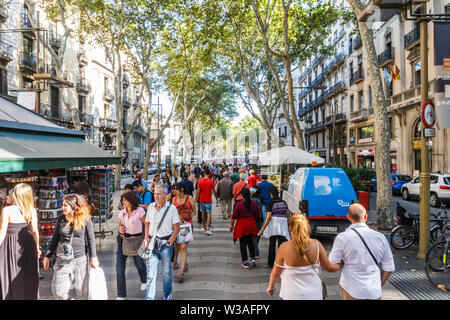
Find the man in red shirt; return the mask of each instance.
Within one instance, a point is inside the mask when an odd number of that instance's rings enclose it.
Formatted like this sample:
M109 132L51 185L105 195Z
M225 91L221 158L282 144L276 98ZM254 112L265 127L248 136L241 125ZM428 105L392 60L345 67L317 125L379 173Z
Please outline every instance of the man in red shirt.
M217 201L218 197L216 190L214 182L209 178L210 170L206 167L205 167L203 179L199 180L195 196L196 200L200 202L200 210L202 214L202 220L203 228L206 234L211 235L213 234L210 230L211 215L212 209L212 194L213 192Z

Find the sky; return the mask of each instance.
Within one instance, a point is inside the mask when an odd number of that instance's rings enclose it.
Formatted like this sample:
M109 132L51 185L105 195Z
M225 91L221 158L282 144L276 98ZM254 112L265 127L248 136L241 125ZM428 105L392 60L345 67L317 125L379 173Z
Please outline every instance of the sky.
M171 110L172 104L172 103L168 96L166 92L161 92L163 93L157 93L153 94L153 99L152 104L155 111L157 107L158 106L154 105L158 103L158 96L159 98L159 102L162 106L163 112L163 117L168 116ZM246 116L250 116L250 113L244 108L240 102L239 100L236 107L237 109L238 116L232 120L233 125L237 126L242 119Z

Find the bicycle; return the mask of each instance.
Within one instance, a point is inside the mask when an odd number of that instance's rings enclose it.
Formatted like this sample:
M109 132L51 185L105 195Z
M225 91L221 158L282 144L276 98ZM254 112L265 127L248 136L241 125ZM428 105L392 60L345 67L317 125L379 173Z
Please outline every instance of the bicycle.
M450 235L446 235L440 238L441 240L432 245L427 252L425 270L427 277L432 284L440 289L444 291L450 290L450 260L448 257L450 246Z
M418 243L419 239L419 215L417 214L407 213L405 209L397 202L397 209L396 207L398 224L392 231L390 237L391 246L399 250L405 249L409 247L414 243ZM430 222L436 222L430 229L430 243L435 243L438 238L446 233L450 229L447 223L449 219L443 203L437 215L431 214L434 219L430 219Z

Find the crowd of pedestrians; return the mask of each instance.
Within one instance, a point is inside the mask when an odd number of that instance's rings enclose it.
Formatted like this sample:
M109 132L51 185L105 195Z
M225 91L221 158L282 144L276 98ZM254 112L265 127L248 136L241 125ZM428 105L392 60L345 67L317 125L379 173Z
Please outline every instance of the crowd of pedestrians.
M267 294L273 296L275 283L281 277L281 289L279 295L281 299L322 299L327 295L320 269L330 272L342 271L339 283L341 299L380 299L382 287L395 268L392 253L385 237L366 226L367 214L363 206L356 204L350 206L347 217L352 225L335 238L331 252L328 257L321 242L311 238L311 229L307 218L302 214L289 212L286 202L281 199L278 188L267 181L268 177L249 168L235 165L197 164L173 167L164 174L156 174L151 182L146 181L138 167L131 185L127 184L120 197L116 260L117 300L127 299L126 262L128 257L132 257L141 282L140 289L146 292L146 300L155 300L156 282L160 263L165 301L172 299L172 270L178 270L177 281L183 282L188 271L188 253L189 239L181 238L194 229L193 219L196 215L206 235L213 236L211 218L214 197L220 205L223 220L230 220L230 231L234 242L239 241L242 269L254 268L260 256L259 244L262 237L269 240L267 264L271 271ZM56 229L43 261L43 269L49 269L51 259L57 258L53 266L52 292L55 299L86 299L88 269L99 267L92 220L92 198L87 182L77 181L73 186L76 192L65 196L63 202L63 213L57 220ZM29 185L19 184L12 190L2 211L0 222L0 299L38 299L39 274L38 259L40 255L36 211L34 207L33 191ZM154 244L150 255L143 258L139 252L147 247L150 243ZM137 243L136 250L129 250L133 243Z

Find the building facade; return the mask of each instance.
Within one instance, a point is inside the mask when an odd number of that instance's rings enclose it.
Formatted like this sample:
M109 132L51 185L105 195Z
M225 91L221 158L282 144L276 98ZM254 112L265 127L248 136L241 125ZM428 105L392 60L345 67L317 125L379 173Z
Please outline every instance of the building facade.
M106 150L116 151L116 106L114 88L114 72L105 52L101 46L88 43L74 34L68 38L63 59L62 74L57 75L56 64L49 52L51 47L58 55L63 45L63 28L61 24L49 20L45 12L37 5L33 12L24 1L12 1L3 6L0 15L0 94L35 111L67 128L74 128L70 111L66 106L77 107L81 128L86 134L86 140ZM125 69L122 78L123 86L123 133L126 134L129 130L133 131L124 146L123 160L129 163L142 163L145 155L145 120L140 118L135 126L131 129L131 123L137 109L138 88L130 80ZM74 12L69 23L76 23L76 16Z

